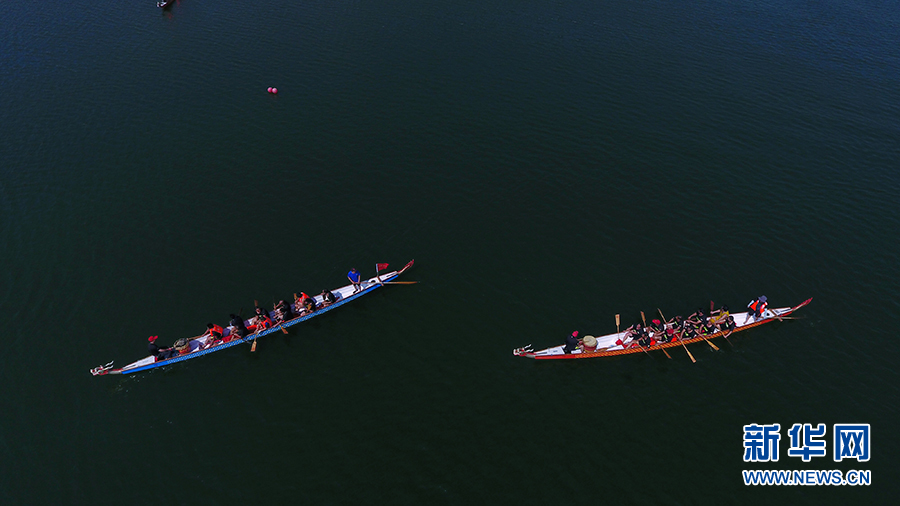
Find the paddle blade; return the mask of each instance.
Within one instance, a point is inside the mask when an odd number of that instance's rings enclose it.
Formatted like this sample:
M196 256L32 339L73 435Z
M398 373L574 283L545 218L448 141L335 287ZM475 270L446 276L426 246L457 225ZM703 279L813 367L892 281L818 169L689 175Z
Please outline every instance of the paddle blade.
M256 351L258 339L254 339L252 344L251 347L251 352L255 352Z

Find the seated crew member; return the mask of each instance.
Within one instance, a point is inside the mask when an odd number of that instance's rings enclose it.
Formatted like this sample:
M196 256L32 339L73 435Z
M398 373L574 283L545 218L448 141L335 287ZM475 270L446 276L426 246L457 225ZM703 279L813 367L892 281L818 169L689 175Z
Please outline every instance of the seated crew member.
M694 328L694 324L689 321L685 320L679 337L682 340L687 340L692 339L698 336L696 329Z
M626 336L624 348L629 348L634 347L636 343L639 343L641 339L647 335L647 331L640 323L636 323L636 324L626 329Z
M224 333L224 329L220 326L208 322L206 332L209 336L204 344L203 349L213 346L221 342L223 338Z
M695 312L690 315L687 320L694 323L701 325L705 323L708 317L704 312L702 308L700 308Z
M355 268L351 268L351 269L348 273L348 278L353 286L354 287L353 294L361 290L360 282L361 278L360 274Z
M711 315L713 322L718 324L726 319L730 315L728 305L724 305L719 309L711 312Z
M155 357L155 361L163 360L178 355L177 351L170 347L160 346L156 344L158 336L150 336L148 339L148 350L151 355Z
M321 293L323 300L323 306L328 306L336 302L336 298L334 294L330 291L325 288Z
M298 300L298 304L301 309L300 310L301 314L306 313L310 313L315 311L316 305L315 299L304 292L301 292L301 296Z
M715 334L718 330L716 323L715 324L711 318L706 321L706 323L701 326L701 331L707 335Z
M233 337L235 336L242 339L249 333L247 328L242 318L234 314L230 314L231 319L230 324L233 330L230 335Z
M722 327L725 331L724 338L730 336L734 331L736 327L736 324L732 315L728 315L725 319L726 320L722 323Z
M674 333L673 340L678 340L680 335L683 335L686 323L680 315L674 317L672 326Z
M748 309L747 316L744 323L746 323L752 315L756 319L760 318L767 308L767 298L763 295L752 301L747 305Z
M664 333L660 338L661 342L666 343L671 342L675 340L675 332L674 328L670 326L666 328Z
M286 303L284 300L280 300L274 309L275 309L277 318L282 322L288 321L294 318L294 315L291 309L291 305Z
M257 332L270 328L271 328L272 324L271 318L269 317L268 312L264 308L260 307L256 307L255 310L256 315L254 318L254 322L252 326L247 329Z
M636 343L642 346L641 341L643 338L647 336L648 332L639 322L633 326L631 333L631 337L632 341L631 346L632 348Z
M664 328L664 326L662 322L658 319L653 319L650 326L652 330L658 333L659 333L663 332Z
M563 350L564 353L568 354L577 349L581 342L578 338L579 332L574 330L570 335L566 337L566 343Z
M647 334L645 334L637 340L638 345L641 347L649 347L653 345L655 341Z

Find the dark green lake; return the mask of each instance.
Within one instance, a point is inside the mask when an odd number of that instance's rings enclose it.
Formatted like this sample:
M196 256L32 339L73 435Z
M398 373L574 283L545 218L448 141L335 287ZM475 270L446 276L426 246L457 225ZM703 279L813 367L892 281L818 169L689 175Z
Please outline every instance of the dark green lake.
M900 313L900 40L898 4L884 1L515 2L181 1L164 13L149 0L91 2L11 2L0 11L0 301L7 323L0 365L0 504L868 504L893 504L899 491L900 441L890 425L900 419L897 324ZM398 268L414 257L413 285L390 287L262 341L256 354L243 346L147 373L93 378L87 370L114 359L120 366L144 356L149 334L170 343L261 302L343 285L350 266L372 275L376 261ZM573 330L599 335L615 332L615 313L629 326L645 313L688 314L712 300L737 310L762 293L778 308L815 297L799 318L743 332L715 351L694 344L694 365L682 349L605 359L539 363L510 355L515 346L556 346ZM796 423L838 423L871 423L872 459L866 463L821 457L808 463L787 456L787 428ZM740 477L743 469L871 469L870 487L747 487ZM781 423L781 459L776 463L743 462L743 425Z

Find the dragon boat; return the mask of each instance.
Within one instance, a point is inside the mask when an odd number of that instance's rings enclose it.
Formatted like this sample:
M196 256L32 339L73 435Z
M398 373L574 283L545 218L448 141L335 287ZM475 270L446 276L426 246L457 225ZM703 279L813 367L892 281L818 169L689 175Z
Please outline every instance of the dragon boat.
M325 305L322 295L314 297L318 310L296 316L292 319L275 324L275 312L270 310L269 315L273 322L273 327L250 334L242 338L237 334L232 335L234 328L230 326L225 327L222 341L206 348L207 340L212 337L208 334L187 339L180 354L166 359L159 359L151 355L119 368L114 367L113 362L91 369L92 375L97 376L111 374L130 374L148 370L196 358L226 349L236 345L245 344L285 328L324 314L367 294L391 282L415 264L413 259L399 270L376 275L369 279L360 281L360 290L354 293L354 286L350 284L331 291L337 300L329 305ZM246 326L251 320L244 320Z
M585 336L584 341L596 341L596 346L586 347L582 346L568 354L564 352L565 345L560 345L536 351L530 345L514 349L513 355L539 360L558 360L596 358L646 352L681 346L713 339L725 335L727 331L722 330L709 335L699 335L693 338L663 343L658 343L648 347L640 347L637 343L632 341L627 331L620 332L599 337ZM793 313L811 302L812 297L795 306L782 308L766 309L758 318L745 312L739 313L731 313L736 326L734 332L746 330L772 321L779 320Z

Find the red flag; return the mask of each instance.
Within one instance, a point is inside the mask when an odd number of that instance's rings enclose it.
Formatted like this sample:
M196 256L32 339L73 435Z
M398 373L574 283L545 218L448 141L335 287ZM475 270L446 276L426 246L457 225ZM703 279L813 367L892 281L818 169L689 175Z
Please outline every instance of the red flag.
M381 272L379 271L383 270L387 269L389 264L387 263L377 263L376 266L376 272Z

